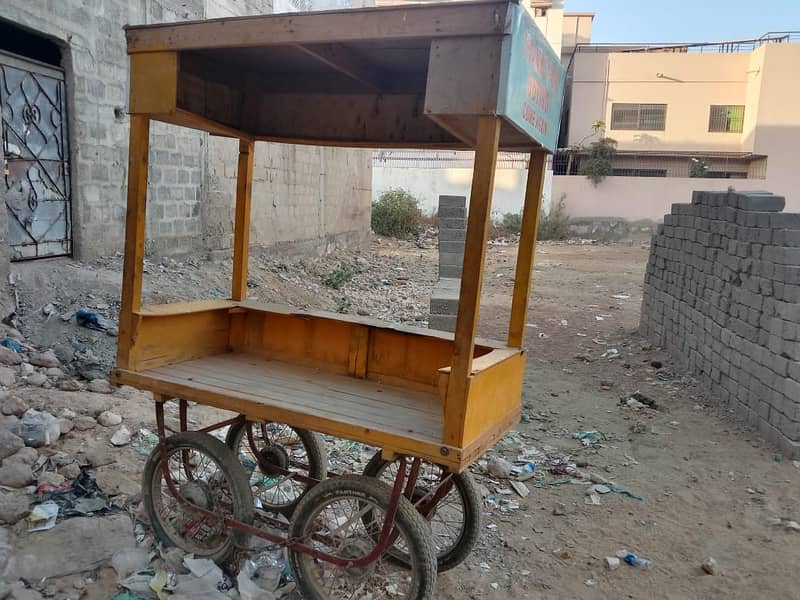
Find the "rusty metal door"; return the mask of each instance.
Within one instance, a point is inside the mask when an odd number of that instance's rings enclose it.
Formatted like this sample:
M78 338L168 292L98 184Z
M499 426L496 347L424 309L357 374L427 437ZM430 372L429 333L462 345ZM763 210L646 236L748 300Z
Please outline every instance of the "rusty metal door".
M0 113L2 117L2 148L5 161L4 178L4 196L8 218L9 243L12 251L11 261L71 254L71 217L67 120L64 75L61 69L0 51Z

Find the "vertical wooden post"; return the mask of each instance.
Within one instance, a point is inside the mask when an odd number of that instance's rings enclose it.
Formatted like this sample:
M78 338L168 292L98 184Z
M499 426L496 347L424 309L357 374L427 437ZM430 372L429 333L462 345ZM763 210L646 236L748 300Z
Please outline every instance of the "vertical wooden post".
M239 150L234 231L234 243L232 289L231 296L233 300L245 300L247 296L248 262L249 258L249 237L254 157L254 141L241 139L239 143Z
M468 379L471 374L475 335L477 328L492 196L501 122L499 118L492 116L480 116L478 124L477 142L471 189L464 257L452 361L445 405L444 442L461 446L466 406Z
M125 228L124 261L122 284L117 363L118 367L126 369L131 368L130 351L135 339L136 330L136 313L141 307L142 282L145 235L148 165L150 119L148 115L131 115L130 130L127 200Z
M528 303L532 280L542 196L545 174L546 159L547 155L545 151L533 151L530 157L524 204L520 238L517 258L508 337L508 345L512 347L521 347L523 342Z

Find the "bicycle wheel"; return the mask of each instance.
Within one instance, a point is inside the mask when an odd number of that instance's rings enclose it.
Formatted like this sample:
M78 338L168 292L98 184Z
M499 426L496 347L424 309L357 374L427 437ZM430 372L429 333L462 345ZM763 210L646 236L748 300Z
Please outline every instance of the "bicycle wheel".
M327 475L327 456L321 436L313 432L279 423L257 423L248 421L235 424L228 431L226 443L234 452L249 475L249 483L254 497L260 501L262 508L290 516L300 498L314 484L294 478L294 474L322 481ZM251 445L248 430L256 450Z
M476 544L481 531L481 499L474 479L469 471L453 475L453 485L449 491L425 517L430 523L437 556L438 571L443 572L453 568L465 560ZM439 465L423 461L411 501L422 498L440 481L447 471ZM394 482L397 472L397 462L390 463L382 458L381 452L377 451L365 468L364 475L376 478L389 484ZM403 562L407 562L407 556L395 545L390 551L392 556Z
M145 467L143 479L143 502L155 535L164 543L178 547L190 554L220 562L226 560L237 546L245 542L246 534L228 528L223 521L225 517L250 525L253 520L253 502L246 476L233 454L222 442L207 434L191 432L173 435L166 439L166 468L180 496L195 505L214 513L214 516L205 516L180 503L169 491L162 467L161 452L158 446L152 451Z
M427 600L433 597L436 574L436 562L428 524L406 498L401 497L395 519L396 544L404 548L409 560L406 566L388 558L385 554L366 566L341 567L296 550L289 550L290 561L301 596L310 600L330 600L348 598ZM337 557L354 560L368 555L375 547L390 500L392 490L382 482L362 476L342 476L329 479L312 488L299 503L290 526L290 538L303 540L315 549ZM374 517L368 522L363 519L365 512Z

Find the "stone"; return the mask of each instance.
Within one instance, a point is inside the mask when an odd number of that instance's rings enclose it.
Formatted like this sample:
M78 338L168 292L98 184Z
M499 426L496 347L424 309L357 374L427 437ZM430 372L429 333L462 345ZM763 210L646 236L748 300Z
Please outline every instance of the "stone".
M0 430L0 459L4 459L13 455L25 446L24 441L18 436L13 433L9 430L4 428Z
M716 561L713 557L708 557L702 564L701 566L704 572L710 575L714 575L718 574L719 570L718 565Z
M83 453L86 460L90 465L96 468L114 463L114 459L109 449L104 446L93 446L86 449Z
M122 425L113 435L110 441L113 446L118 447L125 446L131 442L132 434L125 425Z
M113 388L109 382L105 379L93 379L88 383L87 388L90 391L94 393L107 394L113 393Z
M15 366L20 364L24 361L21 355L3 346L0 346L0 364L8 366Z
M25 378L25 381L28 385L36 387L40 387L47 383L48 379L46 375L39 372L35 372Z
M58 523L53 529L17 539L15 563L12 567L15 578L22 578L32 581L66 576L95 570L109 565L114 554L136 547L132 521L127 514L115 514L109 516L77 517Z
M58 382L57 387L59 390L66 391L80 391L81 387L80 383L74 379L65 379Z
M26 465L31 466L37 461L39 454L36 449L28 447L23 447L13 455L5 459L4 464L11 462L19 462Z
M19 492L0 493L0 520L8 525L12 525L29 515L31 499L27 494Z
M74 349L70 346L63 343L59 343L54 346L53 351L55 355L61 363L66 364L70 363L74 359L75 353Z
M11 396L4 402L0 411L5 415L13 415L18 417L25 413L30 408L28 402L17 396Z
M47 485L60 486L64 484L66 480L65 476L56 472L50 471L45 471L38 475L37 481L39 485Z
M16 374L14 370L9 367L0 367L0 385L7 387L11 387L15 385L16 381Z
M117 327L113 326L109 326L106 330L106 334L111 337L118 337L119 333L119 331Z
M76 412L71 409L67 407L60 407L53 413L57 418L74 419L78 416Z
M111 427L116 426L122 423L122 417L119 415L110 411L103 411L97 418L97 422L101 425L107 427Z
M11 429L16 422L18 421L18 417L11 415L0 415L0 428Z
M59 367L61 363L55 354L52 350L39 353L31 353L29 357L29 362L35 366L48 368L55 367Z
M34 480L34 476L30 466L18 461L10 461L6 460L0 468L0 485L16 488L20 488L31 484Z
M53 367L46 369L45 374L47 377L55 379L62 379L65 375L64 371L60 368L56 367Z
M566 505L563 503L559 502L557 503L556 503L552 511L552 514L556 516L561 516L566 515Z
M73 421L69 419L61 417L62 418L57 418L61 434L61 435L65 435L70 432L71 432L74 427Z
M620 565L620 559L617 557L607 556L604 560L605 567L609 570L616 570Z
M89 416L80 416L73 420L73 426L75 430L80 431L87 431L92 429L96 427L97 421L93 418Z
M488 472L491 476L496 478L505 479L509 477L511 472L512 466L510 462L502 458L493 458L489 460L487 467Z
M79 464L72 462L61 467L58 472L62 475L69 480L73 480L79 475L81 470Z
M21 376L26 376L31 374L35 372L35 368L31 363L24 362L19 365L19 372Z

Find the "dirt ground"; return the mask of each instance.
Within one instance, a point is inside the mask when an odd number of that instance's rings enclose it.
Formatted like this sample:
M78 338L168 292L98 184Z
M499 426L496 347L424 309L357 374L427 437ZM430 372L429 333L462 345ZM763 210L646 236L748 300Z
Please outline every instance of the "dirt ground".
M477 464L474 471L485 492L484 532L478 548L463 565L438 577L437 598L448 600L471 598L535 599L610 598L740 599L800 597L794 568L800 563L800 533L770 524L772 518L800 520L800 465L780 456L720 410L687 378L671 370L669 358L637 335L647 245L635 242L627 244L539 244L527 330L528 364L524 391L523 422L489 454L513 460L524 453L537 463L536 477L527 483L531 493L525 498L497 493L508 485L487 476ZM403 320L425 326L429 293L435 277L436 249L378 240L364 253L346 253L305 262L259 257L252 261L252 293L264 299ZM86 296L88 288L110 320L114 317L120 258L70 267L52 260L18 268L22 329L43 330L38 305L48 298L64 313L94 300ZM173 301L183 297L209 297L210 290L224 290L229 264L198 261L151 263L145 290L147 300ZM98 470L98 483L110 492L135 499L145 458L132 446L113 450L107 443L113 431L99 428L88 435L73 430L63 441L62 451L75 454L99 450L113 452L114 463ZM489 247L479 334L502 339L506 332L516 245L500 244ZM600 496L600 505L586 504L586 487L547 472L546 453L589 463L582 471L595 473L645 499L640 501L615 492ZM153 427L152 407L146 395L123 389L102 401L123 416L130 430ZM113 358L113 338L60 323L50 326L54 339L91 347L108 362ZM109 598L116 592L113 570L102 569L83 580L88 598ZM623 547L653 561L653 569L647 572L624 564L614 571L604 570L603 560ZM78 394L25 388L32 405L58 406L78 402ZM320 281L343 262L359 266L353 280L334 291ZM633 409L619 403L637 391L656 402L658 409ZM585 446L570 434L593 429L604 434L601 441ZM50 585L62 597L77 598L71 579ZM705 575L700 564L710 556L719 564L718 575ZM211 410L194 412L195 424L212 418ZM508 510L507 499L520 505Z

